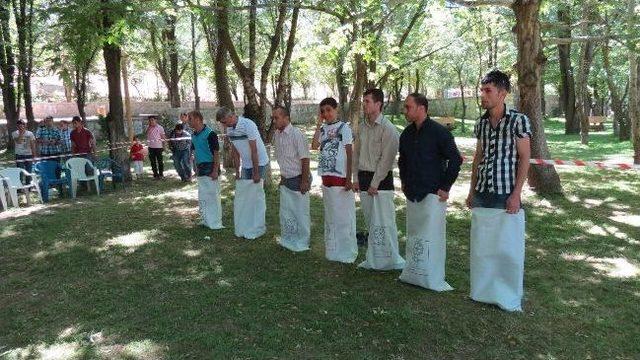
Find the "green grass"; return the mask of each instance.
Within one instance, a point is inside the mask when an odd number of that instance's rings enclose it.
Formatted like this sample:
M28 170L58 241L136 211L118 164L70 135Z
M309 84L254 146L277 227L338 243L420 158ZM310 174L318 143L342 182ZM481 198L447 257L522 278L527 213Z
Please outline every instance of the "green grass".
M462 206L470 172L467 163L455 188L448 213L447 234L448 240L447 279L456 290L440 294L397 282L398 272L379 273L324 260L322 199L312 196L312 250L298 255L278 247L278 192L273 188L267 188L267 234L256 241L236 239L232 227L232 181L223 182L224 231L210 231L198 225L196 184L181 184L177 179L136 181L125 190L110 190L100 197L85 194L75 200L55 199L47 207L0 214L0 290L0 354L0 358L30 357L151 359L204 358L355 358L359 359L504 358L514 359L637 358L640 353L638 305L640 301L640 173L566 168L560 171L565 194L544 198L527 193L527 240L524 313L507 314L492 306L476 303L469 299L469 245L470 213ZM404 233L405 215L404 200L398 199L398 229ZM363 260L365 248L361 247L358 262ZM554 154L564 147L553 144Z

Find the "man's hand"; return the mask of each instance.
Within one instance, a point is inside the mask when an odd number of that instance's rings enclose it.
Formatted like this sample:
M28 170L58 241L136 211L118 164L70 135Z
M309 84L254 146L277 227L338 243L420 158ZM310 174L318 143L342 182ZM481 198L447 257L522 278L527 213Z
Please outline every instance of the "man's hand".
M348 179L347 177L346 182L344 187L345 191L351 191L351 190L353 186L352 180L349 177Z
M353 182L352 185L352 190L355 192L359 192L360 188L359 187L359 183L357 182Z
M252 170L252 179L254 183L259 183L260 181L260 176L259 171L258 169L254 167Z
M515 214L520 210L521 204L521 198L519 193L514 192L507 198L506 203L506 209L507 213L511 214Z
M310 181L307 177L306 179L302 178L300 184L300 190L301 194L305 194L306 193L310 190Z
M374 196L378 194L378 189L376 187L370 186L367 191L367 192L370 196Z
M469 209L472 209L473 207L473 196L474 196L473 192L470 192L467 197L465 201L466 205Z
M441 189L440 188L437 192L437 196L439 197L439 201L441 202L445 202L447 201L449 197L449 193L448 192Z
M213 169L209 176L210 176L213 181L214 179L214 181L218 179L219 175L218 171L217 169Z

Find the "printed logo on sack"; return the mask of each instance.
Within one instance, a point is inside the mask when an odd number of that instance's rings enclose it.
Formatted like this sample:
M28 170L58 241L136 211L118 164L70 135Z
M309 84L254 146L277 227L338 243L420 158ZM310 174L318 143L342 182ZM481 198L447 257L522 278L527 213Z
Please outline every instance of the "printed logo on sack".
M428 276L428 271L429 247L429 242L424 239L416 237L409 237L408 240L408 249L411 253L407 257L409 261L408 267L410 272L417 275L421 275Z
M283 230L283 234L288 235L294 235L298 233L298 226L297 221L293 218L286 218L285 217L282 232Z
M387 231L385 227L381 226L372 227L372 230L370 234L373 238L372 244L373 246L373 253L374 257L379 257L386 258L391 257L392 253L390 247L390 243L387 239Z

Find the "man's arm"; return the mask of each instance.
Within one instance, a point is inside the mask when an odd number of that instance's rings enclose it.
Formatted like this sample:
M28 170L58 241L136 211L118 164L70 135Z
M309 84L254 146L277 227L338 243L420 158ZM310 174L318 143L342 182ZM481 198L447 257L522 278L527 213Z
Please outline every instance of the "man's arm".
M249 145L251 154L252 168L252 178L254 183L258 183L260 181L259 164L259 160L257 148L257 140L249 140Z
M399 135L395 129L387 127L384 131L382 138L382 144L383 148L382 153L377 165L371 182L370 189L376 192L379 185L393 168L393 166L399 147Z
M530 165L530 139L526 137L516 139L516 147L518 155L518 161L515 187L506 202L506 209L508 213L513 214L517 213L521 206L521 193L529 171Z
M36 138L33 137L29 138L29 144L32 151L33 156L36 157L37 155L37 149L35 139Z
M233 144L233 142L230 142L233 162L235 171L236 173L236 178L240 178L240 174L239 170L240 164L240 157L239 153Z
M351 168L352 174L352 187L355 192L359 191L358 175L359 167L359 158L361 146L361 140L362 128L359 132L358 138L354 138L353 143L353 153L352 170Z
M346 158L346 179L345 190L351 190L352 188L352 170L353 152L353 148L352 144L347 144L346 146L345 144Z
M449 197L449 191L459 174L460 168L463 161L456 144L453 136L447 131L440 140L439 146L444 158L447 160L447 167L444 178L439 186L438 195L440 197L440 201L446 201Z
M476 148L472 164L472 172L471 176L469 193L466 200L467 207L470 208L472 207L472 201L475 189L477 183L478 173L478 166L480 162L481 162L483 158L482 147L480 140L477 140Z
M303 158L302 160L301 158L302 171L300 189L301 193L304 194L310 190L310 159L308 158Z

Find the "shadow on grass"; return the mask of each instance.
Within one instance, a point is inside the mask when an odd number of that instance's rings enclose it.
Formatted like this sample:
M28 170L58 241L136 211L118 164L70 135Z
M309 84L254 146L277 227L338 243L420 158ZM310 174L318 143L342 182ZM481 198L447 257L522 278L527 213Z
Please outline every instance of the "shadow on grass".
M632 275L639 262L640 225L619 220L638 215L640 180L632 175L612 172L562 172L567 197L533 198L528 200L525 313L505 314L494 307L469 301L469 213L457 197L449 207L447 277L456 290L440 294L397 282L398 272L374 272L324 260L322 199L315 194L311 201L312 251L296 255L278 246L278 194L275 187L267 188L267 234L254 242L233 237L233 183L223 181L224 231L211 231L198 225L196 185L146 180L134 184L128 191L87 198L81 204L65 199L49 212L0 221L0 353L11 359L21 354L64 354L63 358L172 358L251 357L439 358L632 357L640 351L636 342L628 340L630 334L637 334L638 275ZM405 225L404 200L398 199L397 222L402 233ZM365 248L361 247L358 262L363 260Z

